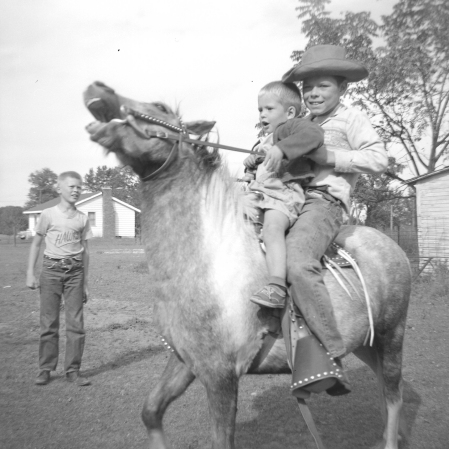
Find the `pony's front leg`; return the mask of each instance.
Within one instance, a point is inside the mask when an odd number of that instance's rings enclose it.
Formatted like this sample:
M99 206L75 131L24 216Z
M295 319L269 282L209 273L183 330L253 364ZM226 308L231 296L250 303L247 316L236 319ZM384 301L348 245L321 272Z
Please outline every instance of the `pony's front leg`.
M163 416L169 404L183 393L196 377L184 363L180 361L176 355L172 354L162 375L156 386L146 400L142 412L142 419L147 429L149 440L149 449L166 449L167 447L162 428L162 422Z
M212 421L212 449L234 449L234 442L235 424L237 408L238 384L239 381L235 373L215 373L216 378L211 378L206 381L201 379L206 388L211 421Z

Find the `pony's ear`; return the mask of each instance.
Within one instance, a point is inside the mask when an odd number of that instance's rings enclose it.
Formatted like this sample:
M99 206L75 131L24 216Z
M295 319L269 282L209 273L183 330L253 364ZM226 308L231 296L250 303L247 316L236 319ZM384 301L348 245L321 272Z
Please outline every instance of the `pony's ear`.
M211 121L204 121L201 120L197 121L189 122L185 123L187 130L193 134L202 136L202 135L206 134L211 131L211 129L215 126L216 122L215 121L209 122Z

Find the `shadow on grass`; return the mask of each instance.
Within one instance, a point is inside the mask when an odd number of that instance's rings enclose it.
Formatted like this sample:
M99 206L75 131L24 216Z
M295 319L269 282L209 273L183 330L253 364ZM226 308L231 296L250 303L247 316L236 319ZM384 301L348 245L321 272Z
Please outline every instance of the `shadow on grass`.
M134 317L122 323L115 322L106 326L100 327L95 328L95 332L100 332L98 333L105 332L119 331L134 330L147 330L152 329L152 323L146 320L142 320L136 317Z
M118 357L112 361L95 368L83 371L84 375L87 376L92 377L106 372L111 371L139 362L143 360L149 359L163 352L167 352L165 348L161 345L162 346L154 346L136 351L128 352Z
M351 371L352 394L340 397L331 397L326 394L314 395L307 401L320 435L326 448L331 449L380 448L384 427L380 411L376 383L372 376L367 380L367 371L364 367ZM254 399L253 406L258 414L257 419L237 424L237 447L248 449L317 449L314 441L300 413L296 399L292 397L287 389L277 386L262 393ZM400 444L400 449L409 449L411 434L421 402L421 398L409 383L405 383L403 396L404 402L403 408L407 422L408 439Z

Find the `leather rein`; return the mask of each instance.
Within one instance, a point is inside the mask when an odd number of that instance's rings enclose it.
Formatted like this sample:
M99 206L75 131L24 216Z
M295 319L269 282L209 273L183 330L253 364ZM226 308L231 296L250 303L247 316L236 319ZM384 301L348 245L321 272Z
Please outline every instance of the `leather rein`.
M181 147L183 142L201 146L206 146L221 149L252 154L259 154L256 152L236 147L193 139L189 138L189 131L180 118L178 118L182 126L180 127L169 123L155 117L144 114L130 108L122 105L120 109L125 114L146 122L158 125L179 133L174 135L163 131L147 131L143 132L131 119L128 123L140 137L147 139L156 138L168 140L174 140L175 142L165 162L157 170L141 179L143 182L151 179L161 172L166 169L173 160L176 154L176 149Z

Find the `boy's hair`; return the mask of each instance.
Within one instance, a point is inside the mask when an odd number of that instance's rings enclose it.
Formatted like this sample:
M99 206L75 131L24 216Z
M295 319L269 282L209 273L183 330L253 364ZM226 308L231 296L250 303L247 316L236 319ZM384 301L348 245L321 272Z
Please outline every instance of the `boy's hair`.
M59 182L64 180L69 177L72 178L74 178L80 180L81 182L83 181L81 175L78 173L74 171L68 171L61 173L58 177L57 181L59 184Z
M296 111L296 116L300 115L302 108L302 99L300 91L298 87L295 83L285 83L281 81L275 81L267 84L260 90L259 95L266 93L271 93L275 95L279 98L280 103L286 108L293 106Z

